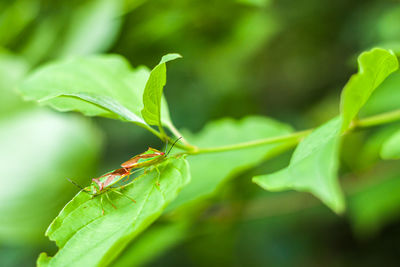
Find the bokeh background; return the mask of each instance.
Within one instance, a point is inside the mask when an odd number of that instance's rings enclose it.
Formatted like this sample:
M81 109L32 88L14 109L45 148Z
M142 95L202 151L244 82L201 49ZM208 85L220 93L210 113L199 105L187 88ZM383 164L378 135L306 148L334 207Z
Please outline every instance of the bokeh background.
M92 177L111 169L130 156L143 151L149 145L161 147L162 143L145 130L122 122L99 118L86 118L79 114L61 113L22 101L15 89L20 81L33 69L50 61L99 53L118 53L127 58L133 66L144 65L153 67L165 53L176 52L185 58L168 65L168 80L165 93L173 120L177 126L195 132L200 131L208 122L225 117L242 118L251 115L265 115L290 124L299 130L316 126L338 114L340 92L350 75L357 71L356 57L362 51L378 46L391 49L400 55L400 2L395 0L298 0L213 0L209 1L81 0L26 0L10 1L2 0L0 7L0 266L33 266L40 251L56 252L56 246L43 236L47 226L65 204L78 190L64 179L69 176L84 184ZM398 161L380 161L378 153L380 145L400 124L393 124L347 135L342 148L341 183L346 193L348 210L343 216L336 215L312 196L298 192L268 193L251 183L251 175L274 171L286 165L290 156L289 152L249 170L238 173L213 196L199 203L199 216L189 219L165 215L131 246L137 246L135 257L123 254L119 266L147 265L154 266L398 266L400 231L400 165ZM383 84L362 112L364 116L400 108L400 75L399 70Z

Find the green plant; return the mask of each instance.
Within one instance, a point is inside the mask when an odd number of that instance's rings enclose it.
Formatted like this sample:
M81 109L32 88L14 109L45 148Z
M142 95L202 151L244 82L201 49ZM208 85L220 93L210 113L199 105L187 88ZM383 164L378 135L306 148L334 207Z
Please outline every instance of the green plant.
M211 123L199 134L180 131L173 124L163 92L166 81L166 63L179 58L179 54L167 54L151 71L145 67L132 68L125 59L117 55L90 56L53 63L40 68L26 78L20 87L20 91L26 100L32 100L60 111L78 111L87 116L99 116L116 119L138 125L164 141L172 142L176 137L182 136L182 142L176 144L175 154L160 164L158 173L155 168L127 187L127 194L135 198L136 206L119 196L112 196L119 210L112 210L108 204L105 208L108 212L103 216L98 212L100 200L91 200L87 194L79 193L68 203L48 228L46 235L58 245L59 251L52 258L43 253L37 262L41 266L64 266L69 265L88 266L107 265L116 260L118 256L136 236L147 228L164 212L179 212L189 218L171 230L171 225L159 234L164 237L168 231L183 233L187 228L193 215L187 207L211 195L230 178L231 173L246 170L296 147L288 166L280 171L270 174L256 175L252 181L269 191L294 190L311 193L338 214L343 213L346 205L338 180L339 156L341 142L344 136L367 128L390 123L400 120L400 109L359 119L358 114L375 90L391 75L397 75L398 63L396 55L388 50L376 48L361 54L358 59L359 72L351 77L342 92L339 115L315 129L295 131L289 125L261 116L247 117L238 122L229 119ZM382 158L398 158L400 147L397 141L399 134L397 132L382 145ZM206 168L211 164L219 167L211 169ZM156 187L156 181L160 182L160 187Z

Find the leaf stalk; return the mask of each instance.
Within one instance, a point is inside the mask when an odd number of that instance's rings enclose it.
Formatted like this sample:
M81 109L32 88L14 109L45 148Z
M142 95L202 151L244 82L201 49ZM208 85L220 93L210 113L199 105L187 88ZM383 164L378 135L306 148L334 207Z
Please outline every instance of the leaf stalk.
M186 151L181 154L193 155L207 153L212 153L229 151L242 149L265 145L268 144L283 143L288 142L292 145L287 147L288 149L292 147L294 143L297 144L314 130L314 128L308 129L281 136L265 138L261 139L244 142L230 145L215 147L205 148L198 148L196 147L183 145L178 147L185 149ZM344 134L357 130L386 124L398 121L400 120L400 109L391 111L361 119L353 120L350 127Z

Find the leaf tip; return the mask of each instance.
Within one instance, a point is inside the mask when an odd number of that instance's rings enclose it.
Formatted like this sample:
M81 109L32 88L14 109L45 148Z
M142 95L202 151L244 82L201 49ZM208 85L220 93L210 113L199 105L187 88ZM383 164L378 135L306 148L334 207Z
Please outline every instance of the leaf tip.
M47 253L43 252L41 252L37 260L37 266L39 267L44 266L48 266L51 259L52 258L48 256Z
M345 213L346 209L346 207L343 195L341 193L340 196L336 196L338 197L337 201L336 201L332 203L324 203L338 215L343 215Z
M164 55L161 60L159 64L165 63L179 58L183 58L182 55L181 55L177 53L169 53L165 55Z
M261 187L263 187L261 181L261 179L259 178L263 177L259 175L257 176L252 177L252 182L260 186Z

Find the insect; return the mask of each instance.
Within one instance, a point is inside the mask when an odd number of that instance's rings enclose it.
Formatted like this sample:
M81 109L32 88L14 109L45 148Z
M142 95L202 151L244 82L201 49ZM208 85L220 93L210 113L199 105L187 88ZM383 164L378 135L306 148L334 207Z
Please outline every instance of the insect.
M108 192L113 192L123 196L135 203L137 202L134 199L124 194L118 190L123 188L131 183L135 179L144 174L144 169L136 169L132 172L132 168L124 169L126 168L120 168L107 173L97 178L93 178L92 182L89 186L84 188L78 184L71 180L67 178L69 181L86 193L92 195L92 199L100 194L100 201L102 209L102 214L104 215L103 199L104 194L108 200L113 207L113 208L118 209L111 201ZM133 179L129 176L134 175Z
M121 164L121 167L127 170L127 169L132 168L139 168L151 166L161 162L162 161L166 158L174 146L182 137L178 137L180 138L176 139L170 148L168 152L164 151L164 152L158 150L150 147L144 152L140 154L133 157L127 161ZM167 145L166 148L167 150Z
M104 215L103 199L104 195L115 209L118 209L111 201L108 192L113 192L123 196L129 199L133 202L136 203L134 199L117 190L122 189L131 183L137 178L145 173L145 167L154 166L164 160L168 155L176 143L182 137L176 139L170 148L167 153L149 147L147 151L133 157L127 161L121 164L122 168L111 171L97 178L93 178L91 184L87 187L84 188L73 181L67 178L72 183L86 193L90 194L93 198L100 195L100 201L102 209L102 214ZM159 186L158 179L156 183ZM130 175L134 175L133 179ZM156 170L160 173L157 167Z

